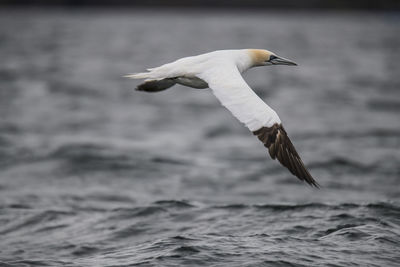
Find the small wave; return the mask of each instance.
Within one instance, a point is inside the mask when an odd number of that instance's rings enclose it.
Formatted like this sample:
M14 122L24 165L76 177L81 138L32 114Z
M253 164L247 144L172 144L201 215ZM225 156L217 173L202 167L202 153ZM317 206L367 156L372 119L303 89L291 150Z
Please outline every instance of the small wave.
M361 132L348 131L344 131L314 132L307 132L296 135L296 139L308 140L309 139L315 140L316 139L350 139L367 138L374 137L379 138L383 138L400 137L400 130L396 129L373 129Z
M62 216L68 216L76 214L74 212L60 211L48 210L26 217L28 218L25 218L20 221L15 222L15 224L11 224L10 226L6 226L4 230L0 228L0 234L8 234L14 232L20 231L25 228L32 229L33 226L41 225L46 222L50 222L55 220Z
M74 172L76 170L81 172L86 170L91 171L95 170L110 171L132 169L136 167L135 160L123 154L119 154L118 152L112 153L113 149L110 147L103 146L96 144L67 144L60 147L53 152L49 154L48 158L51 160L57 159L62 160L67 170Z
M73 250L71 254L75 256L85 256L90 255L96 253L99 249L99 248L92 246L81 246Z
M354 219L356 218L352 215L348 213L339 213L341 214L336 214L332 216L331 217L332 220L345 220Z
M212 208L221 209L234 210L241 209L245 209L249 207L249 205L241 204L230 204L226 205L217 205Z
M44 159L52 161L56 160L60 161L62 171L69 173L102 171L103 172L113 172L138 171L142 170L147 173L155 171L155 162L159 165L163 164L168 165L189 165L190 163L184 160L177 158L158 156L149 157L148 155L139 155L140 153L133 151L124 152L124 151L110 145L105 145L93 143L70 143L68 144L64 144L48 154Z
M396 239L395 235L391 236L379 236L372 238L382 244L384 243L385 244L394 245L398 247L400 244L400 243L399 239Z
M185 208L191 208L196 207L196 206L192 204L188 201L182 200L158 200L160 201L155 201L154 204L159 205L163 207L168 207Z
M193 241L197 239L190 238L185 236L180 235L176 235L178 236L174 236L170 238L176 241L182 242L187 241Z
M0 267L14 267L18 265L15 265L8 263L5 262L0 260ZM18 267L20 266L19 264Z
M320 203L308 203L306 204L284 205L280 204L268 204L258 205L254 205L255 208L262 209L270 209L276 211L296 210L303 209L309 209L309 208L313 209L317 208L318 209L325 208L329 208L333 207L326 204Z
M393 203L385 202L379 202L375 203L370 203L365 205L366 207L374 209L383 210L388 210L398 212L400 212L400 206Z
M157 163L173 164L178 165L188 165L188 162L182 160L171 158L161 157L157 156L159 157L153 157L151 160L152 162Z
M168 211L164 208L156 206L148 206L146 207L126 208L120 208L112 210L112 212L116 213L118 218L132 218L140 216L149 216L160 213L162 213Z
M65 228L66 228L70 225L66 224L61 224L57 225L45 226L40 228L35 232L44 232L58 230Z
M336 226L338 227L332 228L331 228L325 231L325 235L329 235L330 234L338 231L344 229L351 228L359 226L359 224L345 224L341 225Z
M309 267L309 266L297 263L293 261L293 262L285 260L265 260L267 261L263 261L262 265L268 266L285 267Z
M65 81L51 81L49 87L49 92L55 94L62 94L70 96L88 97L93 100L94 98L102 96L101 95L101 90L97 90L93 88L91 88L85 87L80 84L81 85L75 85L70 82L70 80L67 84Z
M222 136L225 137L231 135L232 135L232 131L230 128L221 126L218 126L207 130L205 133L205 138L210 139L217 138Z
M86 200L90 200L104 202L109 202L128 203L133 203L134 201L135 200L130 197L121 195L111 194L107 194L95 193L97 194L89 195L86 199Z
M136 236L144 234L150 229L142 224L137 224L139 225L131 225L124 228L118 230L113 233L112 235L114 238L114 240L117 240L129 238L133 236Z
M199 253L200 251L199 249L195 249L197 248L193 246L180 246L172 250L172 252L186 255L187 254Z
M3 206L0 206L0 209L8 209L6 208L13 209L32 209L32 206L26 204L14 203L16 204L11 204ZM1 191L1 187L0 189Z
M314 202L315 203L291 204L239 204L219 205L211 206L211 208L220 209L232 210L239 209L249 209L254 208L262 210L284 211L293 210L311 209L334 210L348 210L360 208L364 208L375 209L381 211L389 211L397 213L400 213L400 206L393 203L382 202L361 204L357 203L347 203L333 204ZM333 215L340 219L353 218L352 214L345 213Z
M327 160L329 161L315 162L311 162L307 165L311 168L324 168L322 169L331 168L341 168L346 167L346 168L365 172L364 171L371 168L373 168L376 166L369 165L365 165L361 163L345 158L341 157L334 157L334 158Z
M3 266L3 262L0 261L1 266L4 267L17 267L40 266L38 267L45 266L65 266L67 263L63 261L47 260L20 260L16 261L13 261L5 262Z
M381 202L377 203L371 203L364 205L369 209L370 209L375 213L380 216L384 216L390 220L390 222L394 223L399 226L400 226L400 205L397 205L393 203ZM384 223L386 222L382 222L380 223Z
M366 163L358 162L354 160L348 158L342 157L335 157L322 161L314 161L309 163L308 166L311 169L322 169L326 172L329 172L333 174L347 174L345 175L354 174L369 174L373 173L377 175L385 175L395 173L397 169L388 169L387 164L387 160L382 159L371 163ZM339 189L343 187L343 184L339 183L336 181L331 181L329 186L332 188L337 188ZM347 184L346 187L351 187L351 184Z
M327 238L329 237L330 239L340 237L340 238L344 238L348 240L353 241L365 239L368 239L372 236L366 232L356 228L357 226L349 226L334 231L324 236L323 238Z

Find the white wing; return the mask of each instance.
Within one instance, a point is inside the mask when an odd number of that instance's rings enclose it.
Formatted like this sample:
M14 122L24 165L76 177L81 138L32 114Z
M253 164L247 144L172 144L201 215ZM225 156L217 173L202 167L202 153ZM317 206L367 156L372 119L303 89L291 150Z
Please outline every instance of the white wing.
M219 100L232 114L249 128L268 149L270 156L274 159L278 159L281 164L290 170L290 172L301 180L306 182L312 186L319 187L318 183L314 179L306 168L286 132L276 112L254 93L244 80L236 66L225 65L223 69L221 65L217 68L212 68L196 76L207 82L214 94Z
M219 68L213 68L197 75L200 78L207 82L212 91L221 103L224 106L240 121L248 127L250 131L255 131L263 127L269 127L277 123L282 123L275 111L271 108L261 99L254 92L245 82L236 66L232 64L232 66L219 66Z

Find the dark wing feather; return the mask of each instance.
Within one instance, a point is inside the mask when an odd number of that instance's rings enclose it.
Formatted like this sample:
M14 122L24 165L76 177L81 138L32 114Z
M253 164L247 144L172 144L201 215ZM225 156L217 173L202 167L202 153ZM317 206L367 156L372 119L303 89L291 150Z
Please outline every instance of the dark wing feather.
M171 87L176 84L175 80L173 79L168 78L160 80L155 80L147 81L137 86L136 90L140 91L151 92L157 92L165 90Z
M306 168L283 127L282 124L275 123L272 127L263 127L253 132L259 139L264 145L267 148L272 159L278 159L281 164L287 168L290 172L301 180L306 182L310 185L318 188L319 186L317 182L313 178Z

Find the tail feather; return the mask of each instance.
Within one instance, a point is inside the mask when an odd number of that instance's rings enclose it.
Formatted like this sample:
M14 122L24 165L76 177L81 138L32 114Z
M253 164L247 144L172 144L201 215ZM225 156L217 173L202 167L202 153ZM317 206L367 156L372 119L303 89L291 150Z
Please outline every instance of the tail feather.
M132 79L145 79L150 78L150 74L152 73L149 72L144 72L140 73L133 73L123 76L124 77Z
M158 92L169 88L176 84L176 80L173 78L167 78L168 76L169 75L162 71L160 71L160 67L156 67L158 68L151 68L147 69L148 72L133 73L131 74L125 75L124 77L132 79L144 79L144 82L137 86L136 90L140 91L153 92Z

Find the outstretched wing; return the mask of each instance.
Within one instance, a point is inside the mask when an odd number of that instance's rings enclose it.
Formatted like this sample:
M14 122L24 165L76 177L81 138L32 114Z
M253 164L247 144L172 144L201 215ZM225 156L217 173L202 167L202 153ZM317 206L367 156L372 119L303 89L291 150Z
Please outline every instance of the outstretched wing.
M268 148L270 156L274 159L278 159L281 164L290 170L290 172L303 181L305 181L312 186L318 187L317 183L313 178L305 167L283 127L279 118L275 111L271 108L260 98L255 93L247 84L242 77L238 69L233 65L226 64L226 66L220 66L216 68L210 69L197 76L207 82L212 91L221 103L225 107L241 122L245 124L264 144L264 146Z
M318 183L315 181L305 166L288 136L285 130L281 124L276 123L271 127L263 127L253 132L264 145L267 148L272 159L278 159L281 164L287 168L290 172L301 180L306 182L312 186L319 187Z

